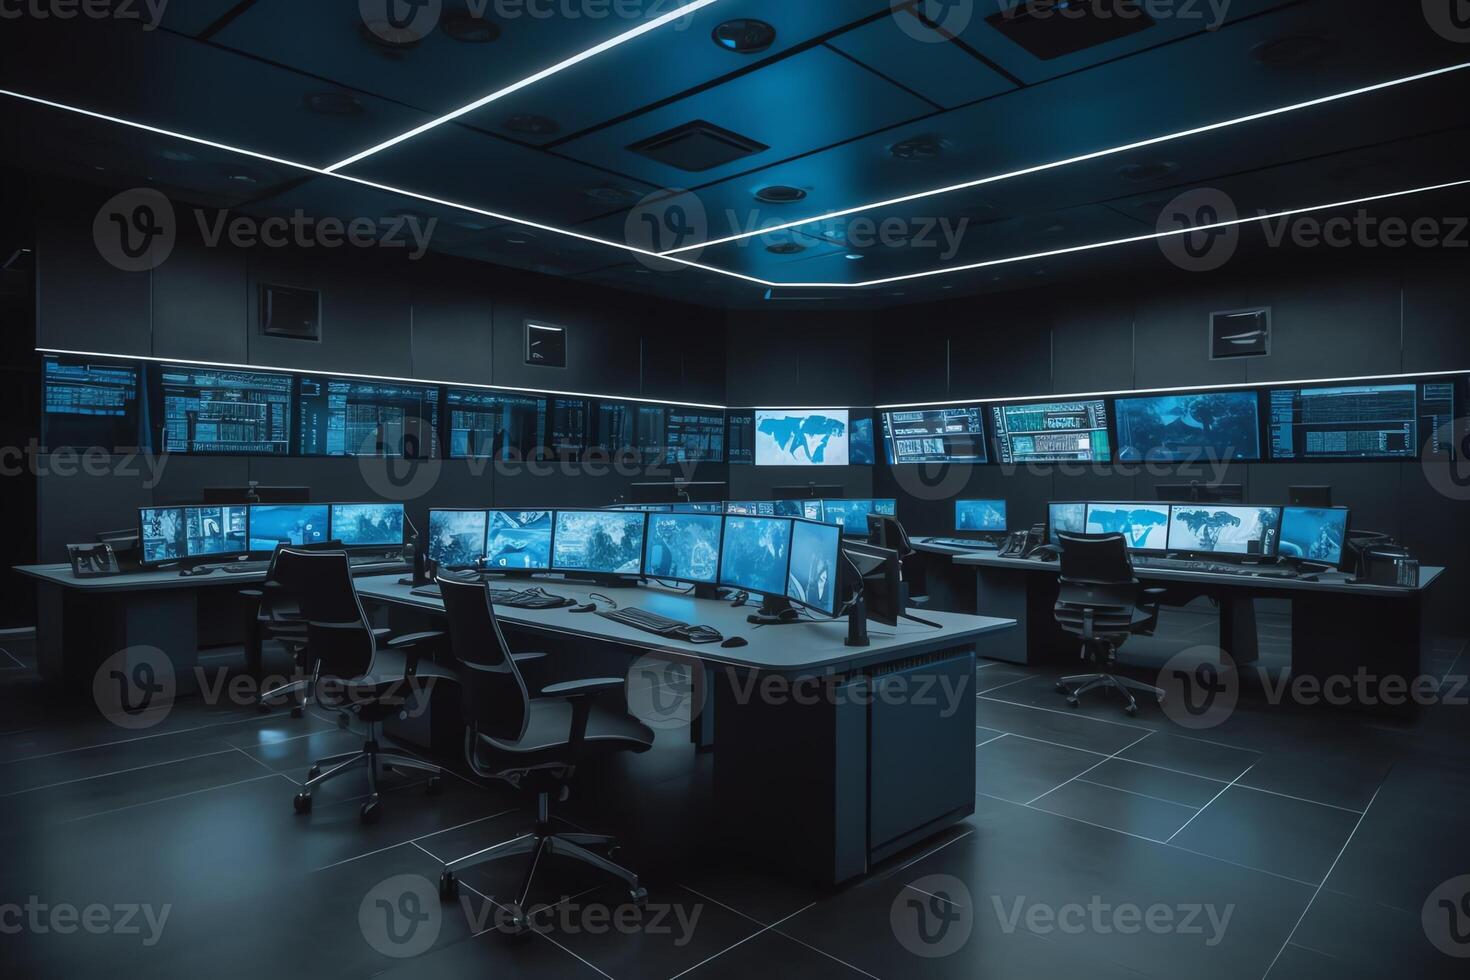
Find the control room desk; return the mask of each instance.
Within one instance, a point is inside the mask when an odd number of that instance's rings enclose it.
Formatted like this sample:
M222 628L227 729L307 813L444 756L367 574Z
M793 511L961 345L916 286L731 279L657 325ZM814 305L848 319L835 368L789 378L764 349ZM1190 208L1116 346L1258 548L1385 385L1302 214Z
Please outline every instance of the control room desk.
M904 621L897 629L870 623L871 647L845 647L846 621L755 628L745 621L750 608L649 587L615 592L618 602L747 638L748 646L733 648L671 640L586 613L498 608L497 614L506 626L625 649L632 657L649 654L701 668L713 688L714 812L721 815L723 840L764 863L828 885L861 876L874 863L973 813L975 796L974 687L976 647L1015 627L1014 620L925 612L941 629ZM440 599L416 596L393 576L359 579L358 590L364 601L395 606L399 612L434 619L444 614ZM545 586L581 602L595 587L547 580Z
M1285 599L1291 603L1291 675L1327 678L1365 671L1377 677L1401 677L1411 680L1422 673L1430 639L1425 624L1424 596L1445 571L1439 567L1423 567L1417 589L1352 583L1339 576L1325 575L1319 581L1140 567L1134 573L1146 585L1167 588L1166 604L1179 604L1201 595L1211 596L1220 607L1220 630L1217 644L1238 666L1254 663L1259 657L1254 601L1266 598ZM985 655L1025 663L1076 655L1078 642L1056 626L1052 610L1058 593L1058 563L999 557L995 552L955 553L951 560L955 567L974 569L976 606L988 613L1015 618L1023 627L998 639Z

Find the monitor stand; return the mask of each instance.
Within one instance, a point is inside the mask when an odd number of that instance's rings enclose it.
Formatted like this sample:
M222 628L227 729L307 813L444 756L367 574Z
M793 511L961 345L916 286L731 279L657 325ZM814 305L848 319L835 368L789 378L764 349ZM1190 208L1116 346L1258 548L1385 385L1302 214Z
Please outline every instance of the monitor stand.
M776 625L793 624L800 621L800 616L785 596L762 595L762 604L757 613L751 614L747 617L747 622L756 625Z
M695 584L693 592L693 597L697 599L703 599L718 600L723 598L720 587L714 584Z
M866 603L863 593L859 591L850 606L848 614L848 634L844 641L845 645L851 647L868 647L871 642L868 633Z

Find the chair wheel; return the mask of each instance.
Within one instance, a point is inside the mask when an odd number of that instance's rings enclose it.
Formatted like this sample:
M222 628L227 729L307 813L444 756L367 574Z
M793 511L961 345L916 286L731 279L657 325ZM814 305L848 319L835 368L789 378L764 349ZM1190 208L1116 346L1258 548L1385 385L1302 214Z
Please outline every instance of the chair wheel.
M1059 693L1068 694L1068 689L1064 683L1059 680L1055 685L1055 690Z
M1074 696L1070 696L1066 699L1069 706L1076 709L1079 705L1079 699Z
M439 884L439 895L442 901L452 901L457 897L459 892L457 879L452 871L446 870L441 873Z
M364 803L360 808L360 818L363 823L368 824L372 824L376 823L380 815L380 805L378 800L373 799Z
M1124 708L1126 714L1131 717L1136 716L1138 711L1136 704L1130 704Z
M291 708L290 715L292 718L299 719L304 717L304 707L300 705L296 705Z
M646 908L648 898L647 889L640 887L630 892L630 899L633 905L642 910Z
M427 795L431 796L438 795L442 789L442 780L440 776L432 776L427 782L425 791Z
M312 797L307 792L300 792L293 799L293 805L294 811L298 814L303 814L310 813L312 808Z
M321 773L321 768L317 765L313 765L308 771L308 778L317 778Z
M511 903L504 906L504 910L508 915L508 933L513 936L526 936L530 930L529 917L519 905Z

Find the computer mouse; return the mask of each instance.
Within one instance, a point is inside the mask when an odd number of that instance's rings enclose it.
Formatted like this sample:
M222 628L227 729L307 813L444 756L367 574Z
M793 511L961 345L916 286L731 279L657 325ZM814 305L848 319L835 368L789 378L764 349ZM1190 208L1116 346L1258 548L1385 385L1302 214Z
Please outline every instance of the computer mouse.
M720 645L725 648L742 647L748 645L748 641L744 637L738 636L733 636L724 640Z
M571 607L569 611L573 613L579 613L596 612L596 605L592 603L583 604Z

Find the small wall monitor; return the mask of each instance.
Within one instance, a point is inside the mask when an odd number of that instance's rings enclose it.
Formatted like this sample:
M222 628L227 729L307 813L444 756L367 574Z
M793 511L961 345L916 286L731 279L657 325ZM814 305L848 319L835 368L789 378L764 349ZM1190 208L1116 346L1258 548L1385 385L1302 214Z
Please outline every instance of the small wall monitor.
M1274 389L1269 394L1270 413L1269 420L1271 459L1418 459L1423 451L1426 459L1453 459L1455 380L1393 382L1377 384Z
M133 449L145 443L140 436L138 399L140 387L140 372L137 365L47 355L43 362L43 421L42 441L46 449L99 447L109 452L124 448Z
M797 520L793 524L786 595L791 601L807 607L830 617L836 614L837 592L842 531L834 525Z
M1145 461L1260 460L1261 454L1259 399L1255 389L1217 392L1198 392L1134 398L1119 398L1113 403L1116 420L1118 460L1123 461Z
M449 454L451 458L483 458L518 460L533 458L546 441L548 408L546 399L534 396L473 389L448 388L446 394L446 407L449 424Z
M755 464L761 466L837 466L850 464L850 414L847 408L826 409L756 410L755 415Z
M404 509L402 503L365 503L361 504L331 504L330 536L347 547L398 547L404 543Z
M292 374L248 371L240 369L174 365L161 365L149 367L158 382L150 387L159 433L153 444L166 452L227 455L288 455L291 450L291 425L295 380Z
M1170 515L1170 505L1138 502L1099 502L1087 504L1085 532L1091 534L1123 534L1130 550L1164 551L1168 546Z
M281 545L303 546L322 543L329 540L329 509L326 504L288 505L263 504L250 506L248 510L249 552L271 552Z
M1082 399L1071 401L996 405L992 407L998 461L1003 464L1064 461L1107 462L1111 460L1106 399Z
M552 567L556 571L589 573L599 575L637 576L641 574L648 514L599 510L557 510L554 519Z
M956 532L1005 532L1007 528L1007 504L1006 500L984 499L956 500L954 525Z
M726 515L720 569L719 584L761 595L785 597L793 521L789 519L734 515Z
M143 564L153 565L181 559L244 553L247 549L247 507L226 506L203 506L144 508L139 511Z
M1272 557L1276 555L1282 515L1280 507L1234 506L1210 504L1174 504L1171 509L1168 543L1169 550L1187 552Z
M1048 506L1048 540L1051 545L1060 545L1059 532L1085 534L1087 530L1086 516L1088 504L1076 502L1051 502Z
M551 566L553 523L553 512L546 510L492 510L487 513L487 526L484 564L487 569L506 571L548 571Z
M876 451L873 419L869 409L861 413L853 412L851 416L851 424L849 442L849 462L853 465L876 465Z
M444 569L461 569L475 567L484 555L487 515L484 510L446 510L434 509L429 511L427 551L428 558Z
M892 464L936 462L954 462L980 464L987 462L984 408L978 405L884 412L883 419L888 461Z
M300 396L297 410L300 452L309 456L381 456L411 458L430 458L437 454L439 388L395 381L321 377L309 375L300 378Z
M755 424L753 411L743 411L726 414L726 430L727 460L730 464L749 465L754 464Z
M1322 563L1337 569L1341 566L1349 522L1349 511L1344 508L1321 508L1289 506L1284 509L1282 520L1278 555L1286 559Z
M671 513L650 515L646 540L644 570L647 577L695 584L713 584L718 580L723 517L717 514L697 513Z

